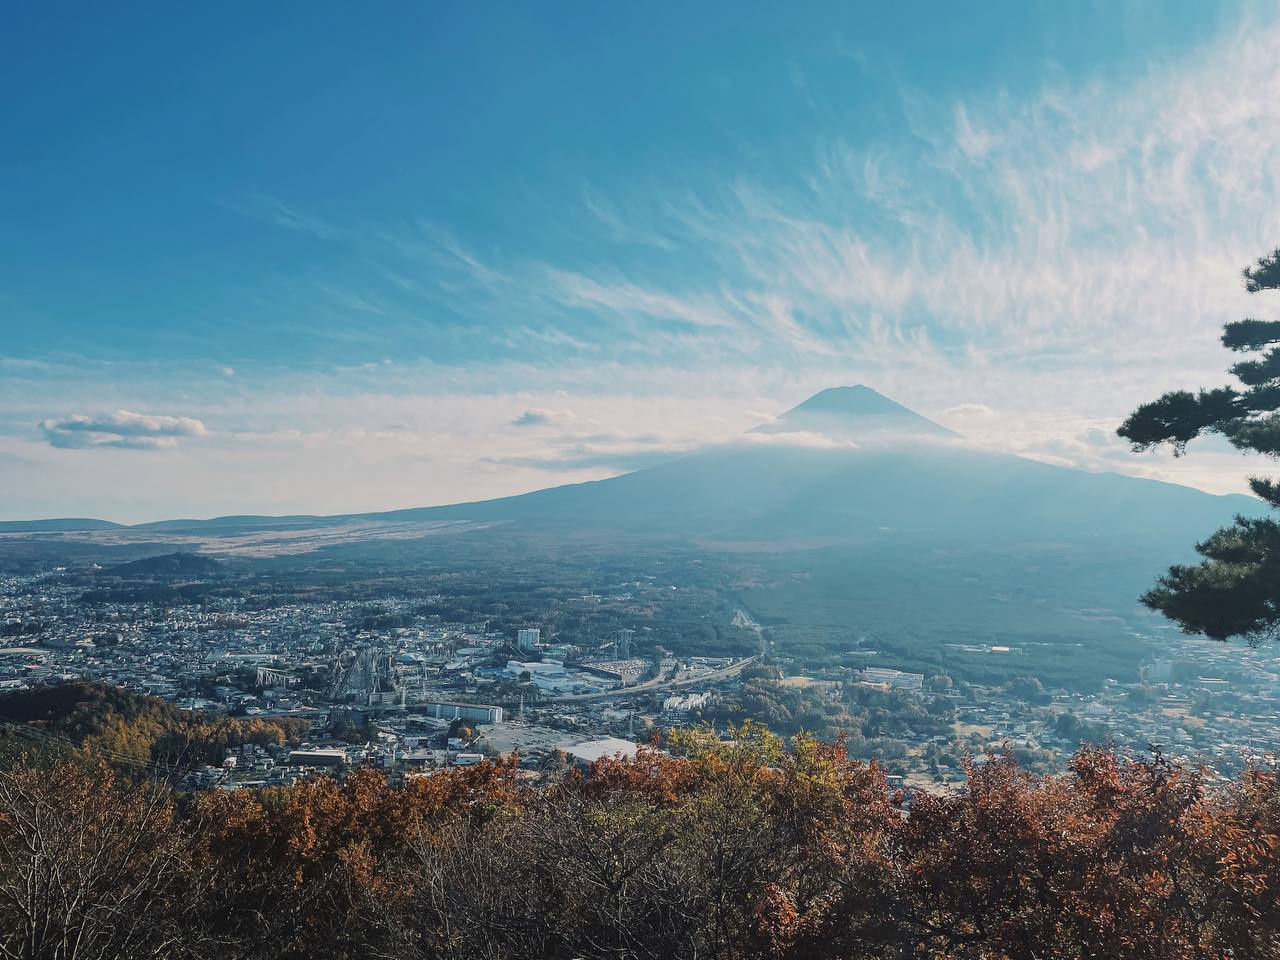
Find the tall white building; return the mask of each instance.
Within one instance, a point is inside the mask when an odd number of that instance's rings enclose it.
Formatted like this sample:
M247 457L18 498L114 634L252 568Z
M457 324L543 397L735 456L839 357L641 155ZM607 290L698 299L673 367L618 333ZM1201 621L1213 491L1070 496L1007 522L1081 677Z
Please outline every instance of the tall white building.
M540 639L540 628L529 628L519 629L517 633L517 648L522 651L528 652L534 650Z
M1172 682L1173 661L1166 659L1158 659L1145 667L1142 678L1153 683L1168 683Z

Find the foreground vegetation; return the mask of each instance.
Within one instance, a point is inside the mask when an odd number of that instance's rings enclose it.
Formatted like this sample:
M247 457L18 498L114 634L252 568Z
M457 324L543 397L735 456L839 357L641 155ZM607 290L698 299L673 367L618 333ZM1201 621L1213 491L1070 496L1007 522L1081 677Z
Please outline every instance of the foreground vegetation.
M153 780L120 773L84 753L13 761L0 775L0 955L29 958L192 957L602 958L733 957L825 958L1270 957L1280 952L1280 779L1256 770L1220 790L1160 759L1128 761L1105 749L1084 749L1062 777L1032 778L1004 760L975 769L963 796L916 796L908 806L887 788L878 768L849 760L842 749L799 736L787 752L773 735L749 726L731 746L695 734L669 744L675 756L644 750L634 762L602 761L586 776L567 772L550 784L529 785L511 761L453 770L391 787L373 770L356 771L341 785L325 777L280 790L184 796Z

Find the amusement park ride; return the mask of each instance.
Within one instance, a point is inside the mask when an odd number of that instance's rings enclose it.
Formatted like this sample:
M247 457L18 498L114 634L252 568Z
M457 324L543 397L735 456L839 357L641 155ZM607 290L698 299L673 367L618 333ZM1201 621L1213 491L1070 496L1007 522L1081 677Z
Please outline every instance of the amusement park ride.
M333 680L329 693L329 700L336 705L348 705L358 707L369 707L383 694L394 694L396 690L394 656L384 649L369 645L341 648L335 659L333 669Z

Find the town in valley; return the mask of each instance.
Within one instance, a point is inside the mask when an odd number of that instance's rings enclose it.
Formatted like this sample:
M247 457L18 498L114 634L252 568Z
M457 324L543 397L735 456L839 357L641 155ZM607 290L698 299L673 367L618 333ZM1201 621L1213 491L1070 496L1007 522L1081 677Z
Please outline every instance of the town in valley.
M663 744L673 729L696 727L730 738L745 722L760 723L785 736L803 733L845 743L853 756L879 762L893 783L909 789L955 790L971 765L1008 752L1030 771L1056 772L1082 743L1112 743L1131 753L1158 751L1229 777L1250 764L1268 763L1280 743L1280 668L1258 653L1160 630L1158 637L1138 637L1129 670L1105 677L1052 675L1038 642L976 643L961 633L913 661L871 634L836 641L822 658L794 656L734 589L732 564L710 555L663 563L646 558L608 563L588 585L566 576L539 580L540 566L504 578L494 569L389 574L383 565L342 563L339 574L314 557L221 560L183 551L111 563L102 555L59 557L46 543L35 555L13 552L0 583L0 699L44 687L81 682L110 685L214 717L291 719L294 736L280 743L241 743L180 771L188 786L225 789L266 787L373 765L397 780L513 753L530 778Z

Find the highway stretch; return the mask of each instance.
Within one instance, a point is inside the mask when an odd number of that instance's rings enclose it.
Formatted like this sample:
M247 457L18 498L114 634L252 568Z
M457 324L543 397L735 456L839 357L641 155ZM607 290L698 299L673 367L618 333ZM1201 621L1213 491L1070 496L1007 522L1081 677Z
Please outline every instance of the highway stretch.
M737 674L743 669L758 660L760 655L756 654L715 670L703 672L693 675L681 675L666 680L655 678L633 686L595 693L567 695L544 698L542 702L579 702L620 697L640 693L669 689L718 681Z

